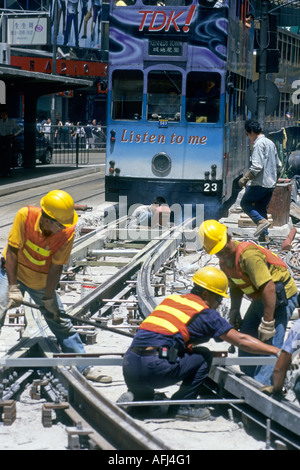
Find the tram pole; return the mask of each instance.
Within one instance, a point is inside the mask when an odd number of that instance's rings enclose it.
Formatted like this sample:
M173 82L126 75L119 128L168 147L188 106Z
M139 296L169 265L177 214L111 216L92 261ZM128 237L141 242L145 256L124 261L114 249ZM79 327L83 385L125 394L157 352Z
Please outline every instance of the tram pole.
M262 1L261 10L260 34L259 36L260 40L259 49L259 77L258 84L257 107L257 118L263 130L264 129L266 110L266 103L267 99L266 92L266 83L267 61L268 31L269 33L269 15L268 17L270 1L266 0Z

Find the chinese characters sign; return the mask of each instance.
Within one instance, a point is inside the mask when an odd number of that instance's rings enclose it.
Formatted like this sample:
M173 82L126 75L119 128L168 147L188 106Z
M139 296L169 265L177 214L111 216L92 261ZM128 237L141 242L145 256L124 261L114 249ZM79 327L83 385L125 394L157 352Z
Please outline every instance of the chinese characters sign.
M8 18L7 25L7 40L8 44L13 45L47 45L47 25L48 19L44 17L17 17L15 18Z

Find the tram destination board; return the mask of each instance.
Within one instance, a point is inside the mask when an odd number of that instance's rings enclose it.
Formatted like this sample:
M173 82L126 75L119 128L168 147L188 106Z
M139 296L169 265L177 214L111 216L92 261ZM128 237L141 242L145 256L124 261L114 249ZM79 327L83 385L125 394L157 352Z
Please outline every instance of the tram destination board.
M183 52L183 42L179 40L171 39L149 39L148 46L148 52L149 56L182 56Z

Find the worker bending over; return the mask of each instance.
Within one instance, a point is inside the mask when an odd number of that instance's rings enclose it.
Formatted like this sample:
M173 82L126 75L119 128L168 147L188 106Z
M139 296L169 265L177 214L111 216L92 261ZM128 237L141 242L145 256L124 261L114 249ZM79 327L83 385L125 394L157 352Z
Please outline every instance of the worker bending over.
M59 190L52 190L41 199L41 207L28 206L20 209L16 215L9 236L7 245L3 253L0 275L0 329L3 325L7 309L19 307L22 303L25 292L29 294L32 300L38 305L49 327L55 336L63 352L84 353L85 351L79 335L73 326L70 320L62 317L65 312L62 304L55 290L59 282L63 267L68 262L73 244L76 223L78 218L72 197L66 192ZM84 373L88 379L99 381L111 381L110 377L101 376L95 370L86 368Z
M219 259L220 267L229 279L231 306L229 315L230 323L242 332L257 338L264 342L281 348L283 342L287 324L297 304L297 287L284 261L269 250L251 242L238 242L233 240L227 231L227 227L215 220L207 220L202 223L199 229L199 237L205 251L211 255L215 254ZM240 367L245 373L265 385L271 384L273 366L246 366ZM241 302L244 295L252 301L242 321L240 312ZM239 351L240 356L249 354Z
M186 400L197 399L200 391L200 386L208 375L212 360L212 354L210 350L204 347L193 349L193 345L206 342L211 338L224 340L254 354L276 355L279 350L275 347L261 342L257 339L237 331L215 310L227 295L228 281L226 275L216 267L208 266L198 270L193 278L194 285L190 293L183 295L172 295L164 299L155 309L141 324L130 347L124 356L123 367L123 372L128 391L120 397L118 401L126 401L153 400L155 388L162 388L182 382L178 391L172 396L171 400ZM169 412L170 416L177 419L196 420L209 419L210 411L199 407L171 405Z

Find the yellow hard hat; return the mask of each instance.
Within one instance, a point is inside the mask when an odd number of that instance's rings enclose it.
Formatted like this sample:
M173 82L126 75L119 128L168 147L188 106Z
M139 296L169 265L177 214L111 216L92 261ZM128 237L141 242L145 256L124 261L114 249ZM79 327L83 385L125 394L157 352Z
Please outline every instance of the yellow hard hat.
M74 202L71 196L67 192L60 190L53 190L41 199L40 204L44 212L50 217L58 221L58 222L66 227L69 227L76 224L78 220L78 216L74 208Z
M229 298L228 294L226 293L228 288L228 280L226 274L218 268L213 266L206 266L198 270L197 270L192 279L195 284L202 287L207 290L224 297Z
M198 233L199 238L206 252L211 255L217 253L223 249L227 242L227 228L224 224L220 224L217 220L206 220L200 225Z

